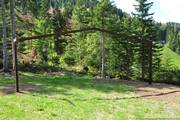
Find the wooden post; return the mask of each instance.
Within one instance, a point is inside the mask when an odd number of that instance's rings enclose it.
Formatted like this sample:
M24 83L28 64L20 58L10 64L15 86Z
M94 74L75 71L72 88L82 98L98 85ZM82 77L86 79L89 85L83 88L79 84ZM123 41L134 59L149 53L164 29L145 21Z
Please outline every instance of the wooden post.
M19 80L18 69L18 65L17 52L17 42L18 44L17 39L14 39L13 42L13 50L14 48L13 55L14 60L13 58L14 62L14 67L15 73L16 83L15 88L16 86L16 92L20 92L19 87Z

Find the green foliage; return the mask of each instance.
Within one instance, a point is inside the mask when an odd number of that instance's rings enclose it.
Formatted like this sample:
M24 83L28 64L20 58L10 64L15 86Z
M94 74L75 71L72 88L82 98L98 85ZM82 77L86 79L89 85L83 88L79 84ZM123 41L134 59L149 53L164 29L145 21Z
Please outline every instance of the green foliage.
M65 36L55 36L47 38L43 38L36 40L32 40L19 43L18 50L22 55L28 56L32 50L35 50L38 61L37 65L44 65L58 67L72 68L77 66L82 69L82 71L87 71L97 75L101 72L102 58L105 58L105 76L118 77L124 79L138 79L144 78L140 75L143 74L145 79L149 78L151 70L154 74L158 73L162 66L161 59L162 44L167 37L168 44L170 48L178 53L179 49L179 28L178 24L170 23L166 25L165 24L157 23L153 20L152 15L149 11L153 4L147 0L137 0L137 5L134 6L136 10L132 17L118 8L109 0L51 0L52 1L42 0L35 1L29 0L24 1L22 0L18 0L16 3L16 12L17 18L16 22L18 27L17 32L17 37L26 37L46 34L85 28L95 27L107 30L106 32L89 31L84 33L84 31ZM150 53L152 50L152 62L150 62ZM180 64L178 60L175 60L176 64ZM150 63L152 63L152 69L150 69ZM88 68L88 70L83 70L84 68ZM102 54L104 50L105 55ZM24 60L20 60L20 62Z
M173 66L178 68L176 69L180 69L180 56L176 53L174 52L166 46L165 46L163 51L162 62L164 64L166 64L168 60L170 60L172 65Z
M67 65L72 66L76 64L75 59L71 54L66 53L63 57L63 60Z
M133 34L130 33L133 33L134 29L133 23L131 18L125 18L118 22L117 21L116 29L119 30L122 35L121 37L117 37L111 36L113 37L108 44L111 46L109 46L109 50L108 63L109 73L114 76L118 76L122 78L126 76L127 77L132 77L132 73L131 68L133 64L134 58L134 45L133 47L134 39ZM122 29L119 29L120 28Z
M114 69L116 67L111 63L116 63L112 60L117 59L113 56L113 52L117 53L119 53L110 49L117 47L117 49L116 50L120 49L118 50L120 51L125 49L125 44L124 42L124 47L123 49L122 47L123 45L120 43L115 42L119 40L119 41L123 40L117 36L110 35L106 33L97 33L99 32L91 33L86 32L88 33L81 32L83 33L78 33L73 36L76 39L71 43L67 46L71 46L71 48L68 47L67 52L73 50L74 52L72 53L78 64L80 64L83 66L87 66L98 72L100 68L101 64L102 52L101 48L102 48L101 44L102 38L104 35L105 43L105 58L106 60L105 65L107 73L105 74L110 75L114 74L114 77L118 73L120 72L120 67L122 67L118 64L115 66L118 66L119 70L118 70L119 72L114 72L118 69ZM79 0L73 11L73 16L72 14L73 22L73 29L78 29L90 26L93 26L106 29L112 31L117 32L118 30L122 35L123 32L121 33L121 29L123 31L123 26L121 22L119 21L121 20L123 16L121 11L114 6L112 4L109 0L104 0L97 2L97 5L93 6L86 6L83 1ZM120 46L118 47L114 45L113 41L120 45ZM118 63L122 62L123 60L119 61L115 61ZM128 39L124 37L124 40L124 41ZM125 28L127 29L130 25ZM121 46L121 50L119 47L120 47ZM125 56L121 57L122 58Z
M162 65L154 74L154 79L156 82L160 82L172 84L180 85L180 71L176 68L178 67L173 66L171 59L166 59L166 61L164 61Z
M86 65L94 68L98 70L101 64L100 60L101 61L100 45L100 34L98 33L90 33L92 34L88 34L85 42L85 47L87 48L86 50L86 54L84 60Z
M148 0L135 0L137 1L137 5L135 5L135 7L136 13L132 13L135 15L133 16L137 18L137 26L136 24L137 36L136 45L138 46L136 52L136 58L137 60L135 64L135 65L139 66L136 68L140 69L141 71L141 77L139 77L143 80L147 79L151 82L153 71L155 72L159 68L160 64L161 46L158 39L158 29L159 29L155 22L153 21L153 17L151 16L155 13L150 13L149 11L153 4L153 2L149 2ZM138 68L140 66L142 68Z
M167 23L167 41L170 49L174 51L175 52L180 55L180 25L176 23Z
M154 73L154 80L157 82L163 82L173 84L178 84L179 86L180 82L180 76L179 65L178 67L179 63L180 57L175 53L172 51L166 46L165 45L163 52L162 58L161 65Z

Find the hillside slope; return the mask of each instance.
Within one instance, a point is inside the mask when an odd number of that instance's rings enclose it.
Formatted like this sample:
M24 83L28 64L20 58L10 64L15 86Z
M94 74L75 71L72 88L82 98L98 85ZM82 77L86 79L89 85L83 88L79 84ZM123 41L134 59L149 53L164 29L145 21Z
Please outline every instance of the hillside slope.
M163 54L163 61L169 60L173 63L170 63L180 69L180 56L176 53L172 51L172 50L167 47L164 47Z

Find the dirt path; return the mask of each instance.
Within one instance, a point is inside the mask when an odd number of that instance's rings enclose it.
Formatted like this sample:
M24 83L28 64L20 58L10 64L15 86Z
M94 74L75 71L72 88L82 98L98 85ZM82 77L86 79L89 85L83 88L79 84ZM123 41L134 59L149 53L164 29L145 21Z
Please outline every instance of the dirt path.
M13 85L10 85L6 86L0 86L0 95L4 95L13 94L15 93L15 86L14 85L12 86ZM35 85L20 85L20 87L21 93L32 92L37 89L38 89L39 86Z
M106 82L111 83L125 84L133 87L136 95L138 97L146 98L151 99L166 101L171 102L175 102L180 104L180 86L169 85L167 84L157 83L153 83L153 85L148 85L148 83L139 81L135 81L119 80L110 79L108 80L97 79L97 82ZM14 93L15 89L15 86L3 86L5 87L0 87L0 95L6 94L10 94ZM29 92L33 92L34 90L38 89L39 86L33 85L21 85L21 91Z
M121 80L108 80L108 82L113 83L125 84L129 86L132 86L134 89L136 96L139 97L151 99L160 100L170 102L175 102L180 104L180 86L171 85L159 83L153 83L153 85L148 85L148 83L139 81L135 81Z

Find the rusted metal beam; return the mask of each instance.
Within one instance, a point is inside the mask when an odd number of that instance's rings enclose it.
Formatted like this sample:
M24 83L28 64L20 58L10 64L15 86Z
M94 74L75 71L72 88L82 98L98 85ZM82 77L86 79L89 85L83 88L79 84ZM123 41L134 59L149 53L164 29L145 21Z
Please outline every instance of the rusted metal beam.
M41 35L29 37L26 37L18 38L18 42L20 42L36 39L45 38L55 36L60 36L58 37L63 36L68 36L66 35L71 34L79 32L95 31L103 32L114 35L122 35L120 33L114 32L113 32L109 30L98 28L94 28L96 27L92 28L87 28L75 30L65 31L59 32L48 34Z

